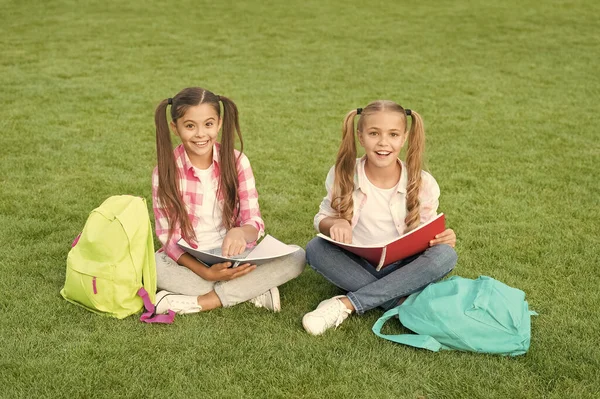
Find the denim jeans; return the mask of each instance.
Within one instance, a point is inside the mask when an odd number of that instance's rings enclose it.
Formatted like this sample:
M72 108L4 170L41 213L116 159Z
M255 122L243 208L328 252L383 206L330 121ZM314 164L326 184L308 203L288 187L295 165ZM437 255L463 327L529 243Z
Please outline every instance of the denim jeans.
M329 281L347 292L347 296L354 306L357 313L361 314L368 310L378 307L388 310L395 306L399 299L421 290L431 283L437 281L453 270L457 260L457 255L453 248L445 244L436 245L415 256L404 259L388 266L379 271L366 260L320 238L316 237L307 244L306 251L307 261L312 268L321 274Z

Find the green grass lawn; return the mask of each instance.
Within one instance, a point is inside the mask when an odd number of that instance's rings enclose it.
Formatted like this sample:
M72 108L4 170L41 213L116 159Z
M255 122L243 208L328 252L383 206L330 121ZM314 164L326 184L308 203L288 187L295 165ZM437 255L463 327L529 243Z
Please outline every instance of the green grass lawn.
M599 239L600 228L598 115L600 40L600 2L587 0L486 2L471 0L419 2L269 1L226 2L180 1L0 1L0 227L0 398L192 397L431 398L597 398L600 392ZM304 245L315 235L311 221L325 192L324 177L335 159L345 113L379 98L391 99L422 114L428 135L427 166L442 188L440 208L457 234L459 261L453 274L471 278L486 274L525 291L531 307L540 313L533 321L530 353L514 358L455 352L432 353L381 341L370 330L381 311L350 319L338 329L316 338L302 331L301 316L338 291L310 269L281 288L283 311L277 315L247 305L177 318L173 326L144 325L134 316L121 321L97 316L61 299L67 252L91 210L112 194L135 194L151 200L150 174L155 164L153 112L157 102L193 84L233 98L240 108L246 151L253 165L268 232L286 242ZM386 331L403 331L396 324Z

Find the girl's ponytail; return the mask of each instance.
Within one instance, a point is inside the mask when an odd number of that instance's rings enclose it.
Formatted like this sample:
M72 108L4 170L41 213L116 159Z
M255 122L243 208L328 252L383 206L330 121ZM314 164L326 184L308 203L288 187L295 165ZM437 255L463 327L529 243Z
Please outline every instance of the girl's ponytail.
M331 204L332 208L338 211L338 217L351 222L353 215L353 200L352 195L354 187L354 172L357 153L355 135L354 120L359 110L356 109L349 112L345 117L342 128L342 141L339 149L335 166L335 176Z
M165 211L170 228L167 241L171 239L172 231L175 226L180 226L183 238L189 243L196 239L195 234L190 221L184 204L179 193L178 178L172 144L171 137L166 115L167 108L173 99L164 99L157 107L155 112L156 142L158 170L158 198Z
M419 193L421 185L421 175L422 171L423 155L425 144L425 138L423 122L421 116L414 111L408 111L405 113L410 113L412 120L411 126L408 135L408 144L406 161L408 177L406 206L407 208L407 215L405 219L405 223L407 227L405 232L410 231L419 226L420 220L420 210Z
M226 97L222 96L217 96L223 105L223 120L220 153L220 164L221 170L218 193L217 195L221 194L224 200L223 211L223 222L227 230L235 226L235 222L239 213L239 198L238 189L239 183L238 179L237 164L238 159L235 156L235 138L236 132L240 142L240 152L243 152L243 142L239 124L238 111L237 107L233 101Z

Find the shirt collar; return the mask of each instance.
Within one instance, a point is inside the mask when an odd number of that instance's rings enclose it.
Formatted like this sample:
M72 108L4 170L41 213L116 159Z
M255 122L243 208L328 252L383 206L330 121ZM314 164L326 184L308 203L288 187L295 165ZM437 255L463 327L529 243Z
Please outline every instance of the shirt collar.
M365 154L358 162L354 179L356 189L360 189L364 194L364 190L363 188L366 183L366 178L367 180L364 167L367 158ZM397 192L404 194L406 194L407 182L408 177L407 176L406 166L404 162L397 158L397 162L401 165L401 174L397 188Z
M174 152L176 160L180 161L181 165L185 172L195 169L185 150L183 144L181 144L175 148ZM215 169L219 169L219 154L220 144L216 142L213 147L213 164L215 165Z

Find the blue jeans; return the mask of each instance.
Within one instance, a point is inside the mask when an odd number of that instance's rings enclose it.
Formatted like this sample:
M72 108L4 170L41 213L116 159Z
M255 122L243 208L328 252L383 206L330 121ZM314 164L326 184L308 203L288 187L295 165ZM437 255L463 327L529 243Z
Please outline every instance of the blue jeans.
M404 259L388 266L378 272L368 261L320 238L316 237L307 244L306 251L307 261L312 268L321 274L332 283L347 292L347 296L354 306L357 313L361 314L368 310L378 307L388 310L397 305L399 299L421 290L431 283L437 281L453 270L457 260L457 255L453 248L446 244L436 245L415 256Z

